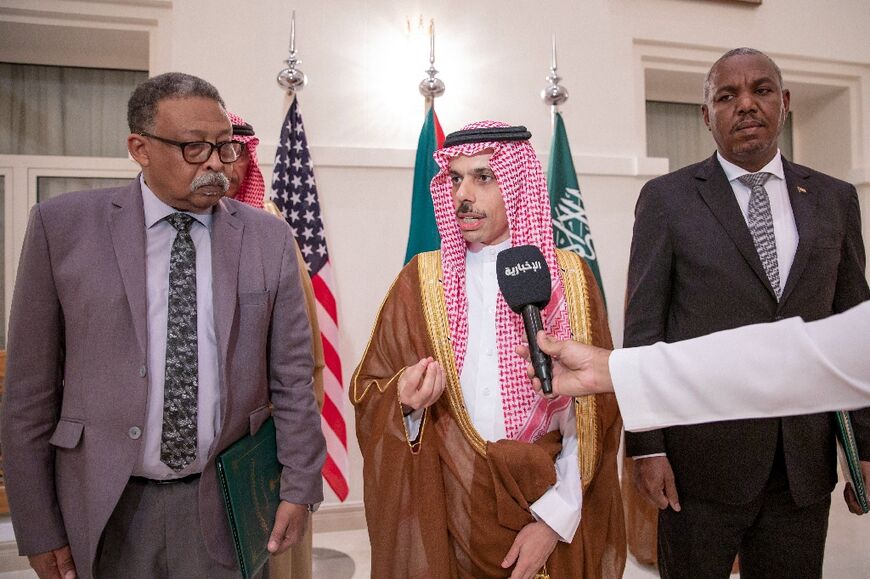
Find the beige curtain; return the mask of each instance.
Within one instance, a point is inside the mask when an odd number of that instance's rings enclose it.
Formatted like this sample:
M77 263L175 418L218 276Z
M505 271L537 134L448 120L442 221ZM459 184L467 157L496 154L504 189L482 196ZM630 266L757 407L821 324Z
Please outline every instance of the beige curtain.
M0 63L0 154L85 156L100 157L126 157L126 137L129 133L126 121L126 103L134 87L147 78L147 72Z
M700 105L693 104L646 101L647 154L651 157L669 158L669 170L673 171L708 158L716 148L715 142L703 121ZM780 137L779 147L786 158L792 160L792 118L790 112Z

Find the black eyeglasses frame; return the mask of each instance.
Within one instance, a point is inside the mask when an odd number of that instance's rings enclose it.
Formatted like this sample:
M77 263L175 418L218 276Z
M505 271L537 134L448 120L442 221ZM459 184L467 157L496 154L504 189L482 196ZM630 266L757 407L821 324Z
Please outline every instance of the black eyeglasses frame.
M214 143L207 141L198 141L180 142L155 135L145 131L139 131L139 135L157 140L163 143L179 147L181 151L183 159L188 163L193 164L200 164L206 162L211 156L216 148L221 162L227 164L235 162L241 155L241 150L244 144L237 141L230 140ZM207 154L200 160L190 160L186 152L187 147L192 145L207 145L210 147ZM234 159L226 159L223 150L228 150L235 153ZM230 149L226 149L226 145L234 145Z

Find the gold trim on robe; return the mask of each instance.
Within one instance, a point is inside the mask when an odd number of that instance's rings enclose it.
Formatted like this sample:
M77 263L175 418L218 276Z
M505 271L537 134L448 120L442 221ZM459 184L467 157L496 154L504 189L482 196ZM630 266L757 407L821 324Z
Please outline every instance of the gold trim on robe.
M573 339L586 344L593 344L589 291L581 257L571 252L557 249L556 254L565 293ZM595 395L574 398L578 438L578 458L582 489L585 491L593 479L601 460L601 449L599 443L599 420ZM570 304L579 304L579 308L573 309Z
M428 330L435 352L435 356L444 369L447 382L446 387L452 413L466 439L478 454L486 457L486 442L474 427L465 405L451 340L442 280L441 254L437 251L417 254L422 306ZM584 343L592 343L592 337L589 288L585 275L582 258L568 251L557 250L556 254L566 299L573 338ZM583 490L587 488L593 479L601 459L601 449L598 442L599 428L596 400L593 395L575 399L579 452L579 465Z
M445 371L446 387L452 413L465 437L477 453L486 456L486 442L480 435L474 426L465 405L451 341L446 304L443 290L441 256L440 250L417 254L422 306L428 330L435 352L435 357Z

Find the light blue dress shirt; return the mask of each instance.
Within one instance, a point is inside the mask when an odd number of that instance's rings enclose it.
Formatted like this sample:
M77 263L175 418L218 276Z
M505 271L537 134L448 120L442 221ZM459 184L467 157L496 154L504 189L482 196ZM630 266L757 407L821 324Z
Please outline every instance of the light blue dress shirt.
M220 395L218 349L215 331L212 282L212 254L211 250L212 214L187 213L195 219L189 232L196 248L198 367L198 446L197 459L182 471L176 472L160 461L160 449L162 433L168 306L170 252L177 232L164 218L177 211L160 200L146 184L140 174L144 207L146 240L147 330L148 339L147 354L148 389L146 419L142 437L142 452L132 474L152 479L168 479L181 477L202 471L220 425Z

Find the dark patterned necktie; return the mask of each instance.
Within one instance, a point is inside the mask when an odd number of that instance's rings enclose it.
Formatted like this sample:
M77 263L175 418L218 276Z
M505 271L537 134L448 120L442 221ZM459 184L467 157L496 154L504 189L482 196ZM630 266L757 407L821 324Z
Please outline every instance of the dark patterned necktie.
M161 442L161 461L175 471L180 471L196 460L197 452L198 349L197 342L196 251L189 231L194 219L189 215L176 212L165 219L178 231L170 253L167 335L162 437Z
M763 185L772 174L765 172L745 174L737 179L751 189L747 220L749 229L758 254L778 301L781 296L781 288L773 221L768 193Z

